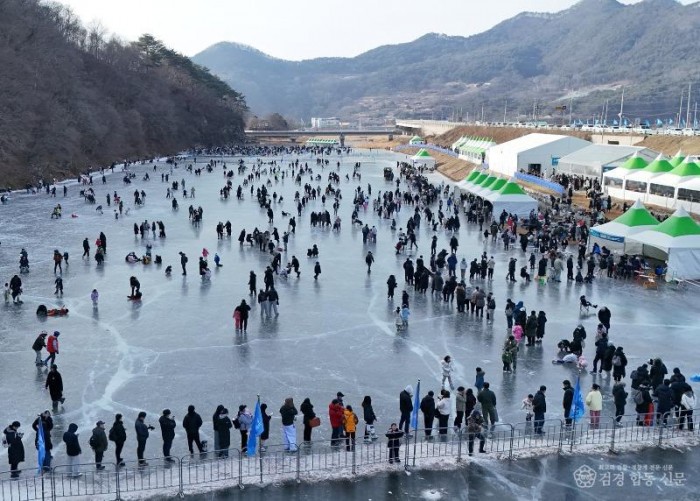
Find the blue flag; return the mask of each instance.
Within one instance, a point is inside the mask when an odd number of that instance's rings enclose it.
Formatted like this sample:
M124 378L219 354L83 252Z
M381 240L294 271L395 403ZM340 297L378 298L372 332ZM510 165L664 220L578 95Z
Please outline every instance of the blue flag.
M570 416L574 422L578 421L585 413L585 406L581 391L580 384L580 375L577 380L574 392L573 401L573 407Z
M260 406L260 401L258 397L253 418L249 432L247 447L247 456L254 456L256 453L258 437L263 433L264 425L263 427L262 412Z
M416 389L415 393L413 409L411 417L411 427L416 431L418 427L418 413L420 405L420 381L419 379Z
M663 125L663 121L661 119L657 119L656 122L657 126L659 126Z
M45 445L45 441L42 420L39 415L37 433L37 437L38 469L37 474L41 473L42 471L46 453Z

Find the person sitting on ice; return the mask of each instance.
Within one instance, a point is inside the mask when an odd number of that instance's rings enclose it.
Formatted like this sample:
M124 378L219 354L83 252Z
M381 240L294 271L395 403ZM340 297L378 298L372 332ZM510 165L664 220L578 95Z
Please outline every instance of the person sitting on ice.
M129 253L125 256L125 261L131 264L142 261L141 260L133 251Z
M572 353L568 353L561 358L553 359L552 362L554 364L577 364L579 360L579 358L576 354Z

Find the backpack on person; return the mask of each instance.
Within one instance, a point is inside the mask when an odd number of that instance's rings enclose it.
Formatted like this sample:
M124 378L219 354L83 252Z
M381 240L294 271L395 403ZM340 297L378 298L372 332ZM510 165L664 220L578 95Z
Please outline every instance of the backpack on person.
M89 446L93 449L95 448L96 444L95 436L93 434L88 441Z
M613 366L618 367L620 367L622 364L622 360L620 356L619 355L615 355L612 360L612 362Z
M642 391L637 391L634 396L634 401L636 405L642 405L644 402L644 397Z
M241 424L238 417L237 417L232 421L235 429L240 429L241 425Z

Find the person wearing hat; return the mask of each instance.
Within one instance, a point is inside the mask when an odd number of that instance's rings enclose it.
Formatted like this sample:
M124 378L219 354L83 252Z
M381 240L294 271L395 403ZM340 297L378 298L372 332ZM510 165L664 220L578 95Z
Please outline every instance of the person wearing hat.
M52 364L45 383L45 389L48 389L51 398L54 411L56 411L59 403L63 404L66 400L63 396L63 383L61 374L58 372L56 364Z
M103 459L104 453L108 447L108 441L105 429L105 421L99 420L96 424L95 428L92 431L92 435L89 441L89 445L93 449L95 456L96 470L104 470L105 466L101 464Z
M341 392L339 392L341 391L337 392L336 397L340 405L344 408L344 404L343 399L345 395Z
M25 458L25 453L22 438L23 434L18 431L21 425L19 421L15 421L4 430L4 440L8 448L8 461L10 465L11 474L11 478L18 478L20 475L18 468L19 463L24 462Z
M170 455L172 445L175 435L175 431L176 423L174 417L169 409L164 409L159 420L163 442L162 451L166 461L171 462L175 460Z
M569 380L563 380L563 389L564 393L563 398L563 403L562 403L564 411L565 423L567 427L570 427L572 423L571 408L573 403L574 391Z
M36 356L35 359L35 365L40 366L44 365L44 363L41 354L42 349L46 347L46 339L48 335L47 331L42 331L35 340L31 348L35 351Z
M590 418L590 425L592 429L598 429L600 418L600 414L602 410L602 396L600 390L600 386L597 384L593 384L591 391L587 395L585 401L586 406L589 408Z
M43 365L45 366L49 366L48 361L51 360L51 365L55 364L56 357L59 353L59 346L58 337L61 333L58 331L54 331L54 333L48 337L46 345L47 351L49 353L48 357L44 360Z
M67 431L63 435L63 441L66 445L66 453L68 457L69 471L69 477L73 478L81 476L79 472L79 464L80 462L79 457L82 452L79 442L77 431L79 427L74 423L70 423Z
M139 466L147 466L148 464L144 458L146 444L149 437L149 431L154 430L154 427L145 423L145 420L147 413L141 410L138 415L137 419L135 422L135 429L137 440L137 455Z

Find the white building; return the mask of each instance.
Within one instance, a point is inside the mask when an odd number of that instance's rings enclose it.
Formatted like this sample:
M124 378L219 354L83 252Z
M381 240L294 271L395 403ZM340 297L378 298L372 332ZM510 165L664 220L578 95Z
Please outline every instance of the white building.
M557 173L571 174L602 179L604 173L622 165L631 157L636 154L644 159L648 163L655 159L658 153L646 148L633 146L602 144L593 144L576 151L561 158L556 169Z
M336 128L340 127L341 123L339 119L335 117L323 118L317 117L313 117L315 118L311 118L311 124L312 128L317 129Z
M494 171L509 176L513 175L517 172L528 174L541 175L547 177L552 174L552 168L556 169L561 158L590 145L590 142L571 136L534 133L488 148L487 157L488 168Z

